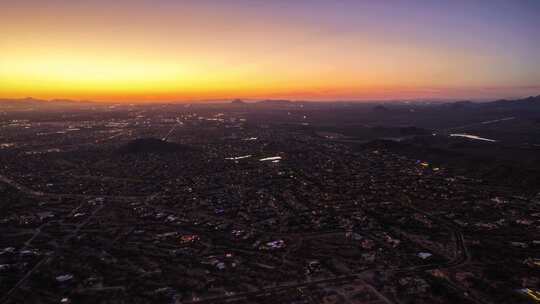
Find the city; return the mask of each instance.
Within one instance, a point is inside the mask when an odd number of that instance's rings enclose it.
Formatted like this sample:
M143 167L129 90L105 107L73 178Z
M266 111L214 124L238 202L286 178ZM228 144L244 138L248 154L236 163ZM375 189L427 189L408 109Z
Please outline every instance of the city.
M540 1L536 0L118 0L19 0L0 3L0 304L540 304L540 38Z
M539 299L540 190L528 192L460 174L425 159L408 157L391 150L387 140L357 140L332 130L347 122L336 121L328 131L319 130L342 111L372 114L380 110L362 105L328 110L328 105L266 102L249 104L234 102L230 104L206 105L97 106L88 110L17 111L9 108L1 114L0 187L2 198L0 261L2 303L326 303L502 303L525 303ZM447 140L470 143L476 140L439 135ZM413 137L435 137L431 132Z

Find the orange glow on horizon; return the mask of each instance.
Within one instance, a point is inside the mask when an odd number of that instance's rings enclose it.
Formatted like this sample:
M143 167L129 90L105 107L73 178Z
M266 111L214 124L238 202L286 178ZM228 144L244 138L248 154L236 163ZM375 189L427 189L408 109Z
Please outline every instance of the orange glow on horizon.
M483 42L446 43L430 32L419 38L402 34L393 23L381 24L376 17L372 23L354 24L356 17L344 25L324 15L314 17L303 13L283 10L281 15L271 11L272 4L260 3L261 8L245 5L231 8L223 3L159 1L159 5L144 1L121 1L110 3L99 1L88 3L43 0L46 4L24 2L5 5L0 28L0 98L20 98L29 96L46 99L63 98L102 101L165 101L246 98L278 98L320 100L339 100L437 98L479 98L528 94L540 91L540 75L537 70L514 60L514 53L478 51Z

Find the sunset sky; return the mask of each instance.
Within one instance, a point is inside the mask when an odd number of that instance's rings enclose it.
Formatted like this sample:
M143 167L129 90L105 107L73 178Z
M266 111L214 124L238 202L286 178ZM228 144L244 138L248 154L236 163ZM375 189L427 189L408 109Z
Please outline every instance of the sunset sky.
M18 0L0 2L0 98L18 98L22 97L88 99L100 101L163 101L238 98L282 98L316 100L344 100L454 98L483 99L540 95L540 1L500 0L409 1L313 0L156 0L150 1L128 0L87 1L41 0Z

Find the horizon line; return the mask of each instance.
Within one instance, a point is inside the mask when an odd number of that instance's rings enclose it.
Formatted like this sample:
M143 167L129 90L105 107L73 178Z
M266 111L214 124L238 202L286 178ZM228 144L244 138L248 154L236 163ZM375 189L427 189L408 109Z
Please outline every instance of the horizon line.
M248 104L257 103L263 101L285 101L295 103L359 103L382 102L386 103L401 102L457 102L461 101L480 102L485 102L501 100L515 100L524 99L532 97L540 97L540 91L538 95L534 95L491 98L457 98L453 97L413 98L381 98L359 99L313 99L267 98L256 98L248 97L244 98L238 97L214 98L208 99L172 100L157 100L153 101L149 100L118 101L85 99L61 98L42 98L30 96L24 97L0 97L0 101L5 101L22 102L26 101L49 102L65 102L84 103L107 104L170 104L217 103L231 103L232 101L239 100Z

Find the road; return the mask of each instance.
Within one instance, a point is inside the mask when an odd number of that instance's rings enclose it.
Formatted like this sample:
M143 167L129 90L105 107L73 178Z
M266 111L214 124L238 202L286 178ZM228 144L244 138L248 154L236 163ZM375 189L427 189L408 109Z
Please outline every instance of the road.
M44 265L49 263L58 255L61 246L58 246L52 255L46 256L42 258L39 262L22 277L0 300L0 303L7 304L11 299L13 295L30 277ZM95 215L105 206L101 205L93 211L91 215L87 217L84 221L77 225L74 231L66 236L62 240L62 244L66 244L71 238L77 237L81 229L89 223L95 216ZM73 212L80 207L75 207ZM59 223L63 223L62 219Z
M167 141L171 134L175 131L178 126L182 126L183 123L177 118L176 121L177 122L162 139L163 141Z
M3 182L15 188L21 192L28 195L33 196L42 196L45 194L42 192L33 190L27 187L22 185L7 177L2 175L0 175L0 182Z
M414 273L437 269L451 268L461 266L469 262L470 256L464 240L463 234L451 223L443 219L434 217L430 214L413 206L409 200L403 207L411 209L426 216L442 225L453 233L456 244L456 251L454 259L445 263L422 265L396 269L389 269L383 272L388 275ZM343 281L348 281L360 279L371 276L375 273L376 269L370 269L358 273L339 276L317 280L298 283L284 283L278 286L273 286L250 292L240 293L235 295L214 297L186 303L220 303L245 299L252 297L262 296L268 294L284 289L305 287L314 284L335 283ZM12 180L0 174L0 182L4 182L12 186L27 195L36 196L78 197L84 199L89 199L103 196L87 195L57 194L44 193L39 191L35 191ZM5 304L9 303L12 296L32 275L44 265L50 262L56 256L58 249L53 255L45 257L41 260L29 271L23 276L11 290L0 299L0 303ZM93 213L80 224L76 228L73 232L63 238L62 244L77 236L80 231L105 206L101 205L93 211ZM159 194L154 194L149 196L144 197L143 203L148 207L162 211L174 213L174 211L169 209L165 210L149 204ZM336 231L325 231L327 232L293 235L301 240L302 237L311 238L323 235L328 236L337 233ZM109 196L109 198L122 199L141 199L141 197ZM477 299L469 298L472 301L479 304L485 304L486 302ZM466 290L458 286L453 285L454 288L465 293ZM73 214L80 206L73 209Z
M9 291L0 298L0 303L5 304L9 303L15 292L37 271L42 267L52 261L57 255L60 249L59 245L56 250L50 255L44 257L25 274L23 276ZM66 243L71 239L78 236L81 229L85 227L95 216L99 212L106 206L100 204L84 221L78 224L72 232L64 237L61 241L62 245ZM35 191L16 182L4 176L0 175L0 182L3 182L13 187L27 195L41 197L46 195L51 196L54 194L48 194L41 192ZM25 248L41 233L41 229L45 224L38 228L29 240L25 242ZM86 202L86 201L71 210L70 215L75 214ZM58 223L63 224L65 220L61 219ZM81 196L83 198L90 198L90 196ZM57 196L63 196L62 194ZM91 196L93 198L96 196Z

